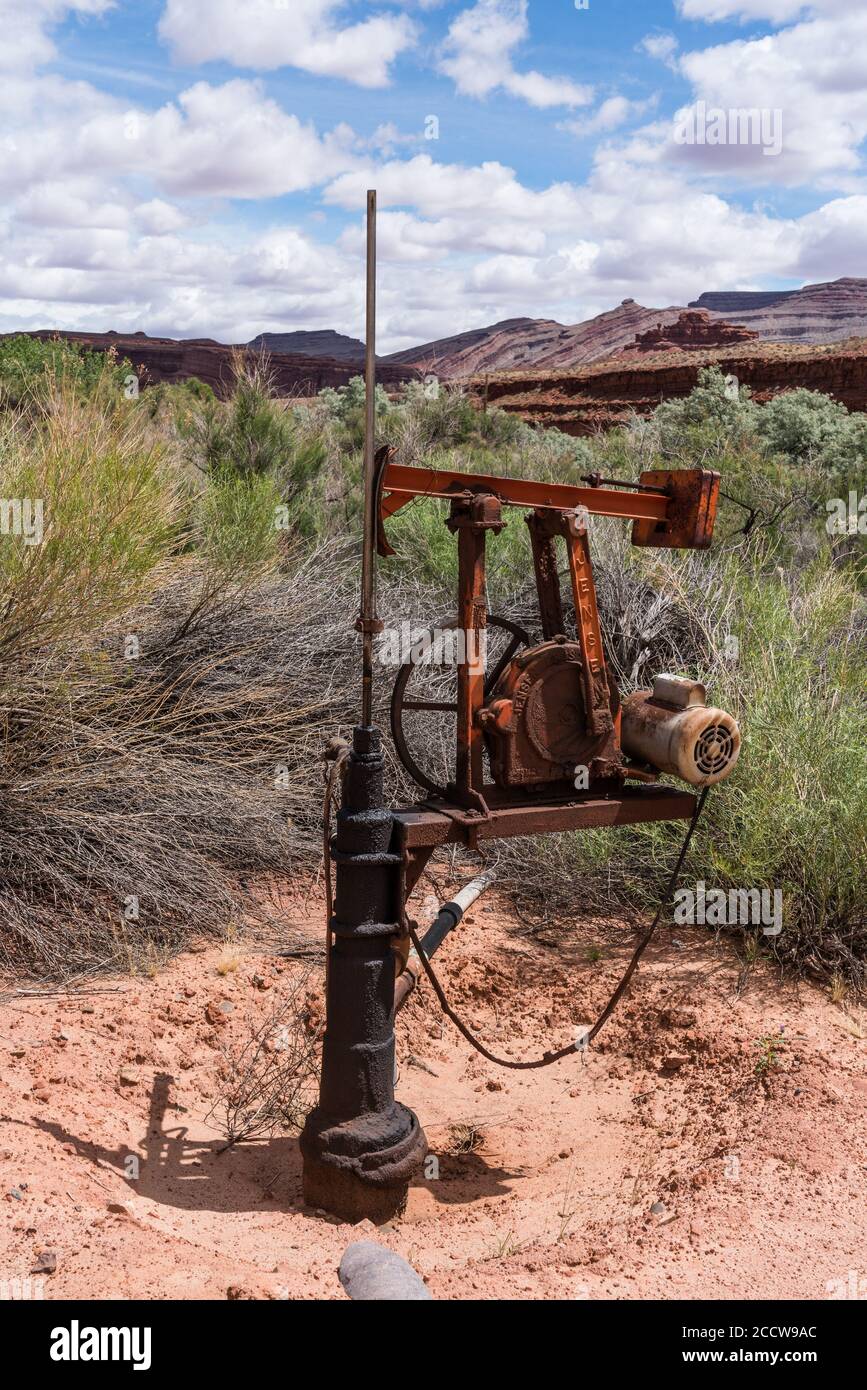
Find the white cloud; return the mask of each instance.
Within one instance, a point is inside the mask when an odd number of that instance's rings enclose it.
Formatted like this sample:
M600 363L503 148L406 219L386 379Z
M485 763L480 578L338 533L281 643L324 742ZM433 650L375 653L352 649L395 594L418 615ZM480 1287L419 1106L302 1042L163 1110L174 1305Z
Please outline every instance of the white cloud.
M529 227L526 221L487 219L472 211L463 216L446 216L425 220L404 211L386 211L378 213L377 246L380 259L421 264L435 262L442 263L450 253L478 253L490 251L532 257L545 253L547 237L543 227ZM360 256L364 246L364 227L360 220L341 235L340 246Z
M639 50L644 52L649 56L664 63L670 67L675 66L674 58L679 46L678 41L673 35L664 33L644 35L637 46Z
M714 22L730 19L740 19L746 21L767 19L774 23L782 23L796 18L806 10L851 5L852 0L678 0L678 10L684 18Z
M549 77L534 71L523 73L511 73L506 80L504 85L511 94L523 98L531 105L539 108L584 105L592 100L592 89L588 86L578 86L569 79L556 77Z
M825 186L854 187L853 179L862 169L860 146L867 135L867 87L864 54L867 49L867 7L836 6L832 0L828 12L759 38L729 42L681 56L680 69L692 84L696 98L723 110L752 108L781 113L783 148L779 157L765 157L757 144L734 147L686 147L673 154L694 169L755 175L760 169L762 181L796 184L821 182Z
M201 81L155 111L127 107L87 86L50 78L23 92L17 115L7 126L15 146L0 163L0 188L11 192L47 178L62 179L98 170L105 176L146 176L163 192L187 196L255 198L275 196L311 187L354 165L353 134L345 125L323 137L263 94L260 82L236 79L216 87ZM78 106L78 122L68 122L69 104Z
M257 83L237 79L216 87L200 82L180 95L178 105L170 104L142 120L140 138L130 141L130 159L150 173L158 185L173 193L261 198L309 188L354 163L341 132L336 138L320 138L311 124L305 124L265 96ZM112 153L117 135L111 131Z
M50 60L56 56L55 46L46 31L49 26L59 23L69 15L98 16L112 7L116 0L23 0L0 0L0 22L3 38L0 47L0 70L20 74Z
M443 47L439 65L441 71L452 79L461 94L480 98L497 89L503 89L539 108L587 105L592 99L592 87L564 77L549 77L535 71L516 73L512 61L512 51L529 36L526 0L479 0L475 6L462 12L452 21Z
M612 131L621 127L628 122L647 113L657 102L656 97L643 100L633 100L617 95L605 100L595 113L585 118L579 118L562 123L562 128L581 137Z
M125 228L129 223L129 211L122 203L106 200L106 190L100 179L67 178L32 183L14 203L14 214L16 221L38 227L66 228Z
M160 236L177 232L189 225L190 219L177 207L160 199L152 199L135 207L134 218L136 226L142 234Z
M860 273L853 267L863 266L863 250L867 237L867 196L858 195L831 201L801 219L798 270L807 280L820 281L848 273Z
M263 71L289 66L320 75L339 77L365 87L382 87L389 82L389 68L398 55L414 44L416 29L407 15L375 15L360 22L343 26L346 0L168 0L158 30L180 62L196 64L215 60Z
M339 176L324 192L325 201L352 210L363 207L365 188L376 186L381 207L411 206L425 217L444 217L465 218L479 224L497 221L553 227L568 225L580 210L579 190L567 183L553 184L540 193L523 187L509 167L492 161L473 167L435 162L429 155L418 155L407 161L392 160L380 165L357 169Z
M767 19L772 24L779 25L796 19L809 17L822 18L831 15L857 15L863 8L863 0L677 0L678 11L686 19L701 19L709 25L722 19L741 19L745 22Z

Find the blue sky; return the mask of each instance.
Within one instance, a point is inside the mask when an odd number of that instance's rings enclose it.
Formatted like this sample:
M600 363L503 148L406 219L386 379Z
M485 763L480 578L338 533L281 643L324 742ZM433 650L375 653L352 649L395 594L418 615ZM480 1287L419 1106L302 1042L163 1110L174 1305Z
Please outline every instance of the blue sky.
M570 0L380 0L140 0L0 0L4 37L0 129L0 328L109 328L242 341L261 330L331 327L358 335L362 323L361 217L366 186L380 193L380 344L385 351L519 314L576 322L632 296L651 306L685 303L706 289L757 288L863 274L867 208L862 161L867 122L867 9L860 0L590 0L585 10Z

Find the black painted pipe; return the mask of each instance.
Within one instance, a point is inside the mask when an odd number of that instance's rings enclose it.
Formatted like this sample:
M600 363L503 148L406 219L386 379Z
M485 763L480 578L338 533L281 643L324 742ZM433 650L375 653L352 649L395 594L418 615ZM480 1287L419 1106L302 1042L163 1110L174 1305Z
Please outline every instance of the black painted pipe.
M465 913L495 877L494 871L488 871L470 882L456 894L454 898L441 907L437 916L420 941L426 959L431 958L449 934L459 923ZM410 954L405 970L398 978L395 986L394 1003L395 1014L401 1008L415 988L422 968L414 949Z

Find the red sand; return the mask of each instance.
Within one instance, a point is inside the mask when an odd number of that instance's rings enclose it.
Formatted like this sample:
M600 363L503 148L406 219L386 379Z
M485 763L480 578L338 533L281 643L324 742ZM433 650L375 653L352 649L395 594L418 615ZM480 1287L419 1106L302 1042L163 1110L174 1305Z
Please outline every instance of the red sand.
M413 1188L404 1218L379 1229L339 1224L303 1208L297 1138L286 1135L221 1152L222 1137L203 1120L220 1087L221 1046L242 1040L306 966L239 945L237 968L222 976L215 968L227 952L213 945L181 956L155 977L99 981L90 995L16 996L1 1006L0 1281L27 1278L45 1250L56 1252L57 1270L40 1276L44 1298L343 1298L336 1269L345 1244L363 1234L382 1241L414 1263L436 1298L794 1298L867 1297L867 1158L863 1120L867 1089L864 1034L859 1018L810 985L786 983L766 965L744 969L731 944L685 928L662 933L619 1010L584 1060L572 1056L543 1071L516 1073L488 1065L457 1036L424 984L398 1021L399 1096L418 1111L440 1175ZM634 938L626 926L569 923L540 943L498 902L482 900L436 959L451 1001L492 1046L523 1058L568 1041L604 999ZM482 1147L450 1157L453 1125L476 1127ZM156 1130L148 1134L151 1095L158 1075L171 1078ZM235 1005L225 1025L208 1022L207 1005L224 1000ZM755 1065L782 1027L785 1044L772 1049L778 1063L758 1072ZM305 918L311 935L322 933L318 912ZM296 930L305 913L300 903L290 913Z

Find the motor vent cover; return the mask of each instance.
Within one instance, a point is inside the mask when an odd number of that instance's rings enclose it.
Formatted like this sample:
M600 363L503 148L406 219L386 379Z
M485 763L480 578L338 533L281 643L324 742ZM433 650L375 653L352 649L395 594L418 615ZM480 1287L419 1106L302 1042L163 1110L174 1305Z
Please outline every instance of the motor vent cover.
M704 689L700 684L666 676L658 678L653 691L637 691L624 701L621 734L624 751L631 757L662 771L678 777L693 786L710 786L729 776L739 758L741 737L736 720L726 711L703 704ZM658 698L663 691L670 695L670 699Z

